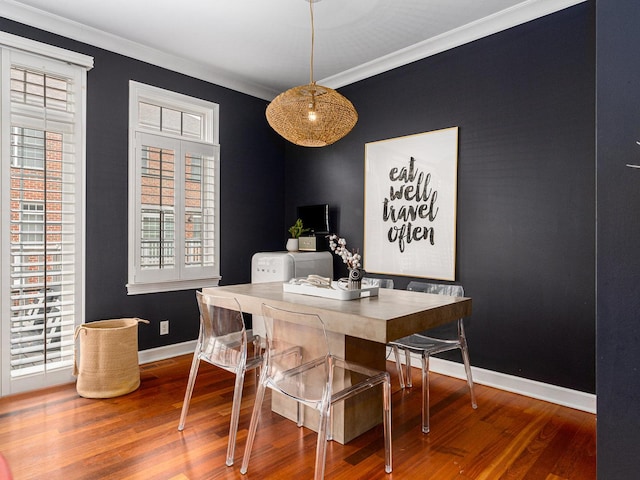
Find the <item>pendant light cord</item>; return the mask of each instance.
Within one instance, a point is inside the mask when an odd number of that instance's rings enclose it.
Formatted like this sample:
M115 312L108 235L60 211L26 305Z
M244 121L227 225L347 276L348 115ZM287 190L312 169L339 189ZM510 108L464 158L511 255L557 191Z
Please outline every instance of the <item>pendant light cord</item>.
M314 53L314 25L313 6L314 0L308 0L310 5L311 30L311 44L310 67L310 84L314 83L313 77L314 77L313 73Z
M276 132L293 144L306 147L323 147L332 144L346 135L352 130L358 119L358 115L352 103L336 91L330 88L316 85L314 78L314 51L315 33L313 3L321 0L307 0L310 4L309 8L311 24L310 84L297 86L289 89L275 97L272 102L268 105L265 113L269 124Z

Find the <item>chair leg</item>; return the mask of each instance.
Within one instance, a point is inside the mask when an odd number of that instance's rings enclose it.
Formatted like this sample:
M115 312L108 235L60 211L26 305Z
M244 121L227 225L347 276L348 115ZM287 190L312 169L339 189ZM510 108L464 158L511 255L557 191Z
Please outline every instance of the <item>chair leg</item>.
M200 361L199 354L200 352L199 343L194 353L192 362L188 381L184 399L180 418L178 428L179 431L183 431L191 398L196 379Z
M411 353L408 348L404 348L405 352L406 372L406 386L410 388L412 387L411 362Z
M470 363L470 360L466 340L463 336L460 340L462 357L465 368L467 378L467 382L469 387L471 399L472 408L477 409L477 405L474 388L474 385Z
M474 389L474 385L472 375L468 350L468 346L465 333L463 319L459 319L457 327L458 327L458 332L459 348L460 348L464 364L471 397L472 408L477 409L477 404Z
M230 423L228 445L227 451L226 466L233 466L239 417L241 406L245 371L241 370L236 373L236 380L234 390L231 418Z
M392 473L392 441L391 418L391 388L389 375L387 374L386 378L383 384L383 424L384 432L385 454L385 473Z
M330 418L330 414L331 404L326 407L321 409L320 414L316 451L315 468L314 480L323 480L324 476L326 457L326 447L328 439L327 435L328 431L328 422Z
M242 465L240 471L241 474L246 474L248 469L248 465L255 436L266 388L263 379L266 375L266 370L261 371L261 377L256 392L256 396L253 410L248 433L246 443Z
M405 389L404 373L403 375L402 365L400 360L400 356L398 347L396 345L392 345L391 348L392 348L395 359L397 373L399 382L401 389Z
M263 354L265 353L265 348L262 343L263 339L260 337L254 337L253 346L256 356L258 353ZM262 365L258 365L254 370L254 377L255 385L257 385L259 380L261 371Z
M296 402L296 423L297 427L302 427L304 424L304 406L300 402ZM297 382L297 393L300 398L304 398L305 385L301 381L298 375Z
M302 406L298 401L296 406L297 410L297 420L296 425L301 428L304 424L304 406Z
M304 406L300 402L296 402L296 406L297 412L296 411L297 419L297 423L296 423L298 427L303 427L304 423L304 413L305 415ZM302 383L300 375L298 376L297 381L298 382L297 387L300 398L304 398L305 385ZM296 363L298 366L302 364L303 357L302 352L298 347L296 355Z
M429 356L427 352L423 352L422 357L422 395L423 399L422 412L422 433L429 433L430 425L429 402Z

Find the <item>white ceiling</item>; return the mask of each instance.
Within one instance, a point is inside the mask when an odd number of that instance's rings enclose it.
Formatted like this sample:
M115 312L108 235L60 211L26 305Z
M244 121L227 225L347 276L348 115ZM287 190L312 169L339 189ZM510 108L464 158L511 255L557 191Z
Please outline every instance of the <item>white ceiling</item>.
M291 87L309 82L311 33L309 0L0 0L0 16L24 23L168 68L265 99L270 100L278 93ZM313 0L315 32L314 79L319 83L336 88L576 4L585 0Z

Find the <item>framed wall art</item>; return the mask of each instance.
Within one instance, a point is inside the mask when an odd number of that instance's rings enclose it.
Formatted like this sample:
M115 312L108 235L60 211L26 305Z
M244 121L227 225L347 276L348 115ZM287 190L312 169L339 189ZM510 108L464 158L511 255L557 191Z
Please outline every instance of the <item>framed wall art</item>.
M445 129L380 141L365 144L365 229L363 254L364 268L367 272L455 281L458 126Z

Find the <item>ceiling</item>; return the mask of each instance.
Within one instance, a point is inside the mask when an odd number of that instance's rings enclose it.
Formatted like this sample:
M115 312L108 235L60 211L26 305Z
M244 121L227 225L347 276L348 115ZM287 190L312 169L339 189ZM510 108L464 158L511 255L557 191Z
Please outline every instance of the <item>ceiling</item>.
M311 28L309 0L22 0L0 0L0 16L14 20L174 70L268 100L281 91L310 81ZM336 88L525 22L578 3L585 0L313 0L315 33L314 78L318 83Z

